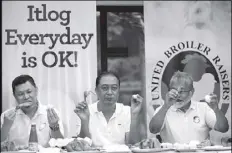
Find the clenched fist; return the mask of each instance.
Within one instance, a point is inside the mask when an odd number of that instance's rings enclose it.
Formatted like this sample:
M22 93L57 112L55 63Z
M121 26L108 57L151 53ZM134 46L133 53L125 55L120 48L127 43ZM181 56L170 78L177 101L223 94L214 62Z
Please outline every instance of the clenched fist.
M139 112L140 112L142 108L142 103L143 99L140 95L136 94L138 95L132 95L131 100L131 113L134 114L139 114Z
M207 98L205 99L209 107L214 110L219 109L218 106L218 99L216 94L212 93L211 93L205 97Z
M4 119L3 123L4 121L3 125L9 129L10 129L15 119L16 115L16 111L12 110L9 111L4 114Z
M164 104L167 108L170 108L176 101L179 96L178 91L174 89L172 89L168 92L167 92Z

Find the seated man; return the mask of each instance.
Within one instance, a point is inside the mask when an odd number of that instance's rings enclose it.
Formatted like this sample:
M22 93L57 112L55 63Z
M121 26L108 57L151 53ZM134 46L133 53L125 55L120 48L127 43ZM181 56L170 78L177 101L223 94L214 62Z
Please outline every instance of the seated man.
M142 123L142 112L141 114L142 106L142 98L138 95L132 96L131 101L131 107L118 103L120 85L120 81L118 77L114 73L110 72L105 72L97 77L96 82L96 86L95 90L97 94L99 101L95 103L88 105L85 101L78 104L75 110L74 110L81 120L81 126L80 137L87 137L91 138L96 146L101 146L113 144L133 144L140 141L143 137L146 132L145 124Z
M31 128L31 123L36 123L37 134L38 140L38 144L44 147L48 146L48 141L49 143L50 138L63 138L63 126L61 122L57 111L52 108L48 108L40 103L37 99L38 90L34 81L32 77L28 75L20 75L13 80L12 85L13 94L17 102L17 108L12 108L7 110L1 114L1 142L6 141L14 142L16 146L28 146L29 136Z
M155 134L160 132L161 137L163 142L172 143L188 143L192 140L201 142L209 140L209 133L211 129L221 132L226 132L228 129L228 122L222 111L218 107L218 100L215 94L212 94L211 100L209 103L193 101L191 98L194 94L193 81L191 77L188 73L182 72L176 72L171 79L169 85L170 91L166 94L166 98L163 105L157 108L152 119L151 120L149 126L150 131Z

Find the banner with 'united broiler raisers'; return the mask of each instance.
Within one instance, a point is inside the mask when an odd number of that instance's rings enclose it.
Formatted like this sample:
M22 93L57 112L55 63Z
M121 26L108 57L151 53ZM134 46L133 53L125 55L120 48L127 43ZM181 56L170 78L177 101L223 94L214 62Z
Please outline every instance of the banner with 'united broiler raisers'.
M211 93L215 93L219 100L219 107L226 117L230 127L228 132L224 133L220 133L212 131L211 138L215 141L220 141L220 138L226 136L230 136L231 132L231 5L227 2L214 1L194 2L163 2L159 1L153 2L144 2L145 33L146 89L146 95L148 119L148 125L157 107L163 104L166 94L170 90L169 87L170 79L176 71L187 72L193 77L193 86L195 91L191 99L202 102L205 102L205 96Z

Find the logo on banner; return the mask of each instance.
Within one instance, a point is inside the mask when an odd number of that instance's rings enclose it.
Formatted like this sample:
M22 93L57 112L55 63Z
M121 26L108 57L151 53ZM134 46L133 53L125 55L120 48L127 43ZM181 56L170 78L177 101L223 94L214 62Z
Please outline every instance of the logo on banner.
M180 71L189 73L192 77L194 82L193 85L195 89L194 95L193 95L192 99L198 101L205 101L204 96L210 93L215 93L222 104L221 106L224 113L226 113L228 109L230 100L230 87L229 76L226 70L222 64L221 65L221 61L220 56L216 55L212 58L208 58L212 51L209 47L202 43L191 41L187 41L185 42L181 42L176 45L172 46L166 51L164 53L166 60L161 60L157 62L153 71L151 86L152 101L154 109L155 109L159 106L162 99L165 100L165 96L169 89L169 83L171 78L176 71Z

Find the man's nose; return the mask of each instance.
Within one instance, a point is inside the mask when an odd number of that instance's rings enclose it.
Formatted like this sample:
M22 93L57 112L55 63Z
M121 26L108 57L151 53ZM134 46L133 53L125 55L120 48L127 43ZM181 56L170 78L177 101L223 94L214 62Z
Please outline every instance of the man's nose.
M29 98L29 94L25 93L24 95L24 99L28 99Z
M111 88L108 89L108 94L112 94L113 93Z

